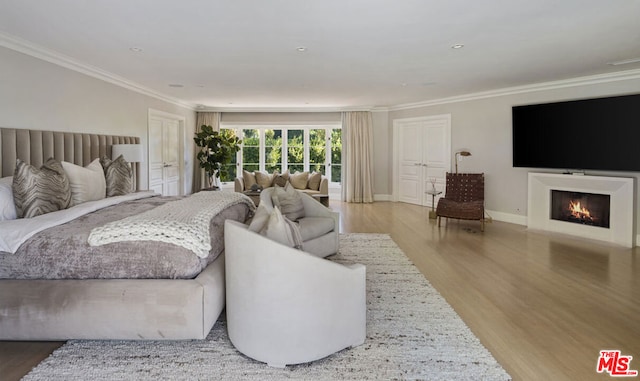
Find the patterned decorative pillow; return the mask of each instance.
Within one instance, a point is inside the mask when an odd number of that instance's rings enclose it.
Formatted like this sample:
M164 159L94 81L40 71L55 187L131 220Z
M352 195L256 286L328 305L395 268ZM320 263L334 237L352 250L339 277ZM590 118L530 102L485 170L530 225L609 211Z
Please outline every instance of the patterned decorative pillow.
M106 194L106 184L104 172L99 159L96 159L85 167L83 167L64 161L61 163L69 179L71 188L71 206L77 205L89 201L104 199Z
M317 191L319 190L322 178L322 174L314 171L309 177L308 182L308 188L312 190Z
M277 205L280 209L282 214L292 221L296 221L305 216L304 205L301 196L295 188L289 182L283 187L276 186L274 192L277 197Z
M29 218L56 211L65 209L70 205L71 197L70 185L69 180L60 162L50 157L43 165L40 169L26 163L17 158L16 166L13 178L13 194L16 211L18 218Z
M293 186L296 190L297 189L303 190L307 188L307 185L309 177L309 172L300 172L296 171L294 174L290 175L289 181Z
M281 174L276 173L274 178L272 186L276 186L284 187L288 181L290 175L288 169L285 173Z
M132 170L121 154L113 161L106 157L103 157L100 162L104 170L106 185L106 197L124 195L132 192L133 177Z

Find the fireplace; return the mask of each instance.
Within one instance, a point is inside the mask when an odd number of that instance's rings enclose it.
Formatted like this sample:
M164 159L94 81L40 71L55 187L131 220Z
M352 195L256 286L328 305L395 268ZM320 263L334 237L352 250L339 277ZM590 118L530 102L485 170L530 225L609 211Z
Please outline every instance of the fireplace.
M549 173L536 173L530 172L528 176L527 226L532 229L537 229L619 244L628 247L634 247L636 239L634 228L635 196L634 178L582 175L569 175ZM572 212L566 210L569 206L573 207Z
M551 190L551 219L561 221L604 228L609 228L610 224L610 195L580 192L575 191Z

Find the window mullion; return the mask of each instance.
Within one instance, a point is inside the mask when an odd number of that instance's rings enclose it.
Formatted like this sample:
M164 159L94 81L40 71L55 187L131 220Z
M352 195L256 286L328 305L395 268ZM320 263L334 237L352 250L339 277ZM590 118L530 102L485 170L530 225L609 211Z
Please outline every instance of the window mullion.
M310 149L309 145L310 143L310 132L309 128L304 128L303 131L303 171L311 172L310 171Z

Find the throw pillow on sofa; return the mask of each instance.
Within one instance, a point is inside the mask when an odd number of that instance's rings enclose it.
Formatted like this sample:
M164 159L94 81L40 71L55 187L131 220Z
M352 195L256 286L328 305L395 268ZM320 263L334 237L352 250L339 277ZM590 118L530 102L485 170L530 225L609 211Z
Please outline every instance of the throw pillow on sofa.
M307 186L309 178L309 172L299 172L297 171L293 174L291 174L289 180L295 189L298 189L303 190L307 188Z
M270 208L265 207L264 204L260 204L257 208L251 223L247 229L267 237L282 244L302 250L302 236L298 225L282 215L278 207Z
M277 186L284 187L289 180L290 174L288 170L281 174L277 173L274 173L275 176L273 182L273 186Z
M298 249L302 249L302 239L298 225L284 216L277 207L274 207L270 215L265 232L266 237L282 244Z
M312 190L317 191L319 190L322 178L322 173L313 171L309 177L308 182L308 188Z
M273 204L280 207L282 214L286 216L289 220L295 221L303 217L304 217L304 205L301 197L297 190L292 185L288 181L284 187L275 186L274 194L278 200Z
M263 189L270 187L273 181L274 176L275 175L262 172L256 171L254 173L256 181L258 185L262 186ZM246 186L245 184L245 188L246 190Z
M244 190L249 190L255 184L257 184L256 179L254 174L245 170L243 170L243 174Z

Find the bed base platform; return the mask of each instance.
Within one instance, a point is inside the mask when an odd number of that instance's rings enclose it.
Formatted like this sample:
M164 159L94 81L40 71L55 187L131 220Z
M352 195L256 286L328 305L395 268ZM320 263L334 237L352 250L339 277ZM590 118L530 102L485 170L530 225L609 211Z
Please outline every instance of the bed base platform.
M41 341L53 341L75 339L170 340L204 339L215 323L225 305L224 252L195 278L186 280L160 279L31 280L0 280L0 340Z

